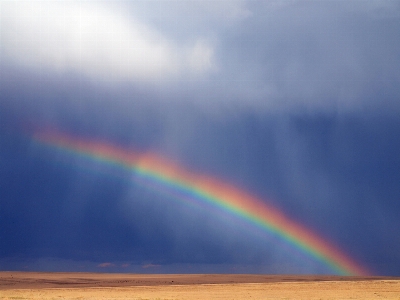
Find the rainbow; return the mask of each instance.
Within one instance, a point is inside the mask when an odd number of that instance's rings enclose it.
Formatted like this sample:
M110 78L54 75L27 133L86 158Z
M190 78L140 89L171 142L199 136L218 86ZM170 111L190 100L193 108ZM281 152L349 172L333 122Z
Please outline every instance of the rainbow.
M96 141L80 138L56 131L37 131L33 136L34 141L43 145L82 156L89 159L132 172L143 181L169 189L182 192L190 197L202 202L242 220L265 231L269 234L277 236L284 240L287 244L301 252L325 264L334 272L341 275L370 275L368 271L331 244L300 224L291 220L281 212L253 196L226 183L211 177L198 174L186 170L152 153L137 153L117 147L102 141Z

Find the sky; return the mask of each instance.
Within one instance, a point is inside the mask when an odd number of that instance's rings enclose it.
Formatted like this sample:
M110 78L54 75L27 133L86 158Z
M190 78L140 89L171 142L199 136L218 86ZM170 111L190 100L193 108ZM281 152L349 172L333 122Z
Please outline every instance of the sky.
M300 247L232 212L205 204L204 199L168 190L170 186L154 181L139 180L134 168L124 168L93 156L103 145L126 154L155 155L191 177L202 176L213 182L231 187L240 195L249 195L335 247L370 274L400 276L400 138L400 2L388 0L340 1L191 1L187 0L115 1L1 1L0 6L0 270L170 273L337 274L336 270ZM71 145L85 140L91 147L86 155L55 142L37 139L45 131L69 139ZM162 175L161 166L154 166L152 171Z

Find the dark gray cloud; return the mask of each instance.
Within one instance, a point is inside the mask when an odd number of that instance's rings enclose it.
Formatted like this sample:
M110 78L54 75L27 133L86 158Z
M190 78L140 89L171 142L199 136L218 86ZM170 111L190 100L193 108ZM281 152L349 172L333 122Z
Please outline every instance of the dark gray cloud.
M273 9L260 5L253 15L230 29L224 39L225 44L220 56L228 56L224 61L228 64L233 61L230 71L232 80L239 80L237 91L242 99L247 95L253 95L247 101L251 102L257 99L256 104L263 105L268 109L286 109L350 111L367 110L373 108L390 109L399 108L393 98L399 91L397 85L399 78L398 68L399 60L398 54L399 40L394 37L399 24L399 17L377 18L373 12L361 9L361 4L352 5L326 1L322 2L309 2L303 1Z
M400 244L396 230L399 226L399 144L400 122L398 116L399 74L399 6L397 1L337 2L304 1L158 2L14 2L2 1L1 21L0 170L0 245L0 269L68 270L105 270L98 265L109 266L111 271L222 272L322 273L330 270L292 250L270 237L239 221L198 206L190 206L132 181L132 174L35 144L29 133L38 128L52 128L85 138L100 140L127 149L156 152L193 171L213 176L245 190L281 209L291 218L316 231L378 274L398 275ZM160 269L141 267L159 265Z

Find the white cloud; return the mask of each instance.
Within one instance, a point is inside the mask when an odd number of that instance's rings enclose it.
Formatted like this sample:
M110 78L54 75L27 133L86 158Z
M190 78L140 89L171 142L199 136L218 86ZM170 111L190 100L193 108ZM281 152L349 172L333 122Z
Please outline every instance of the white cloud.
M96 79L113 79L154 80L179 76L188 72L193 73L203 73L209 71L212 67L212 58L213 50L211 44L203 44L201 37L194 39L198 40L189 52L186 45L182 45L170 40L158 31L124 13L121 5L111 5L107 3L76 1L53 1L49 2L35 1L3 2L1 4L1 28L2 61L7 61L18 64L23 67L30 67L59 72L78 72Z

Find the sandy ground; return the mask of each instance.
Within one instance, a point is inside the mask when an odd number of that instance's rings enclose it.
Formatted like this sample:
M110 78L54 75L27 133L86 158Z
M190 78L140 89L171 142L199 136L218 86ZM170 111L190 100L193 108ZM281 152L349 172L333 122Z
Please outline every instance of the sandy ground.
M196 274L190 275L153 275L129 274L61 273L0 272L0 299L157 299L296 299L393 299L400 300L400 277L349 277L327 276L235 275Z

